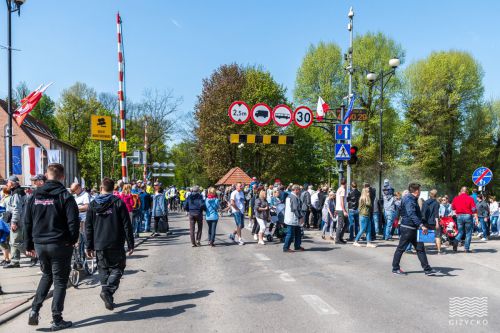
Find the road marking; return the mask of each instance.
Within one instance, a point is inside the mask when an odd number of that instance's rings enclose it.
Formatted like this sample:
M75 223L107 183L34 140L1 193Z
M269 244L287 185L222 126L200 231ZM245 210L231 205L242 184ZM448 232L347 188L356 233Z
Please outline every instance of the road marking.
M279 276L281 280L283 280L285 282L294 282L296 281L290 274L283 271L275 271L275 273L280 274Z
M336 310L318 296L314 295L302 295L302 297L318 314L323 315L335 315L340 313L336 311Z
M267 261L271 260L270 258L265 255L261 253L255 253L256 258L263 261Z

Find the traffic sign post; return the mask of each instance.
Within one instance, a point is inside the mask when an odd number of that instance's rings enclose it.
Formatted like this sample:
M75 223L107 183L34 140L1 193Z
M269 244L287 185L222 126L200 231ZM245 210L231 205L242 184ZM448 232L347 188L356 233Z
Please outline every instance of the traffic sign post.
M338 161L346 161L350 160L351 156L350 154L351 150L351 146L350 144L338 143L335 146L335 159Z
M352 133L351 126L350 124L344 124L346 125L341 124L337 124L336 126L335 135L335 140L351 140Z
M492 172L489 168L485 167L479 167L473 172L472 176L472 180L475 185L481 187L485 186L490 183L493 177L493 173Z
M91 139L98 140L108 140L106 141L112 140L112 120L111 116L91 115Z

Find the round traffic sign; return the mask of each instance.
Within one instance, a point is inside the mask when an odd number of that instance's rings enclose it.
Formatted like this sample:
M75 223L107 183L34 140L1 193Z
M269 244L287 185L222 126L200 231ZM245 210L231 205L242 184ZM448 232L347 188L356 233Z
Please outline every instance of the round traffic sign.
M264 126L268 125L271 121L272 117L272 110L267 104L263 103L259 103L254 105L251 111L251 117L254 123L259 126Z
M294 115L294 121L297 126L301 128L306 128L312 125L313 121L313 112L308 107L304 106L300 106L295 110Z
M475 170L472 175L472 179L473 183L477 186L485 186L491 182L493 175L492 171L489 168L485 167L480 167Z
M284 127L289 125L292 121L293 115L291 108L289 106L282 104L281 104L274 107L272 115L274 123L278 126Z
M228 110L228 114L232 122L236 123L237 124L245 124L250 118L250 109L248 105L244 102L242 101L234 101L230 106Z

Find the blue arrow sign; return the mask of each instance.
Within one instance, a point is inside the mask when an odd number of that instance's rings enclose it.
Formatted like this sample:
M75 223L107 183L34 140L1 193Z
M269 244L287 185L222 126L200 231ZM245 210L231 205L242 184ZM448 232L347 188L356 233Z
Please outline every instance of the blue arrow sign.
M474 171L472 175L472 179L475 185L478 186L485 186L491 182L493 175L492 171L489 168L485 167L480 167Z
M336 144L335 147L335 158L337 161L350 160L351 156L350 153L350 149L351 145L349 144Z
M349 125L337 124L336 126L335 135L335 139L338 140L351 140L351 134L352 132L350 123Z

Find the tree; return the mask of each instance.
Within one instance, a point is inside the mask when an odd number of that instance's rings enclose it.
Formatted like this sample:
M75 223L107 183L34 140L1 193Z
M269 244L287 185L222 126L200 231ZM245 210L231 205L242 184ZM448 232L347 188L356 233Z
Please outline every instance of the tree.
M405 110L406 127L407 131L405 143L413 156L413 162L418 164L428 178L438 185L443 184L448 193L456 193L457 189L465 174L473 167L470 163L465 163L463 158L470 155L469 148L477 145L478 141L473 138L480 133L468 132L467 124L478 130L484 118L482 103L483 90L482 81L483 73L481 67L469 53L460 51L450 51L446 52L434 52L428 58L416 62L410 65L405 72L405 88L401 99Z

